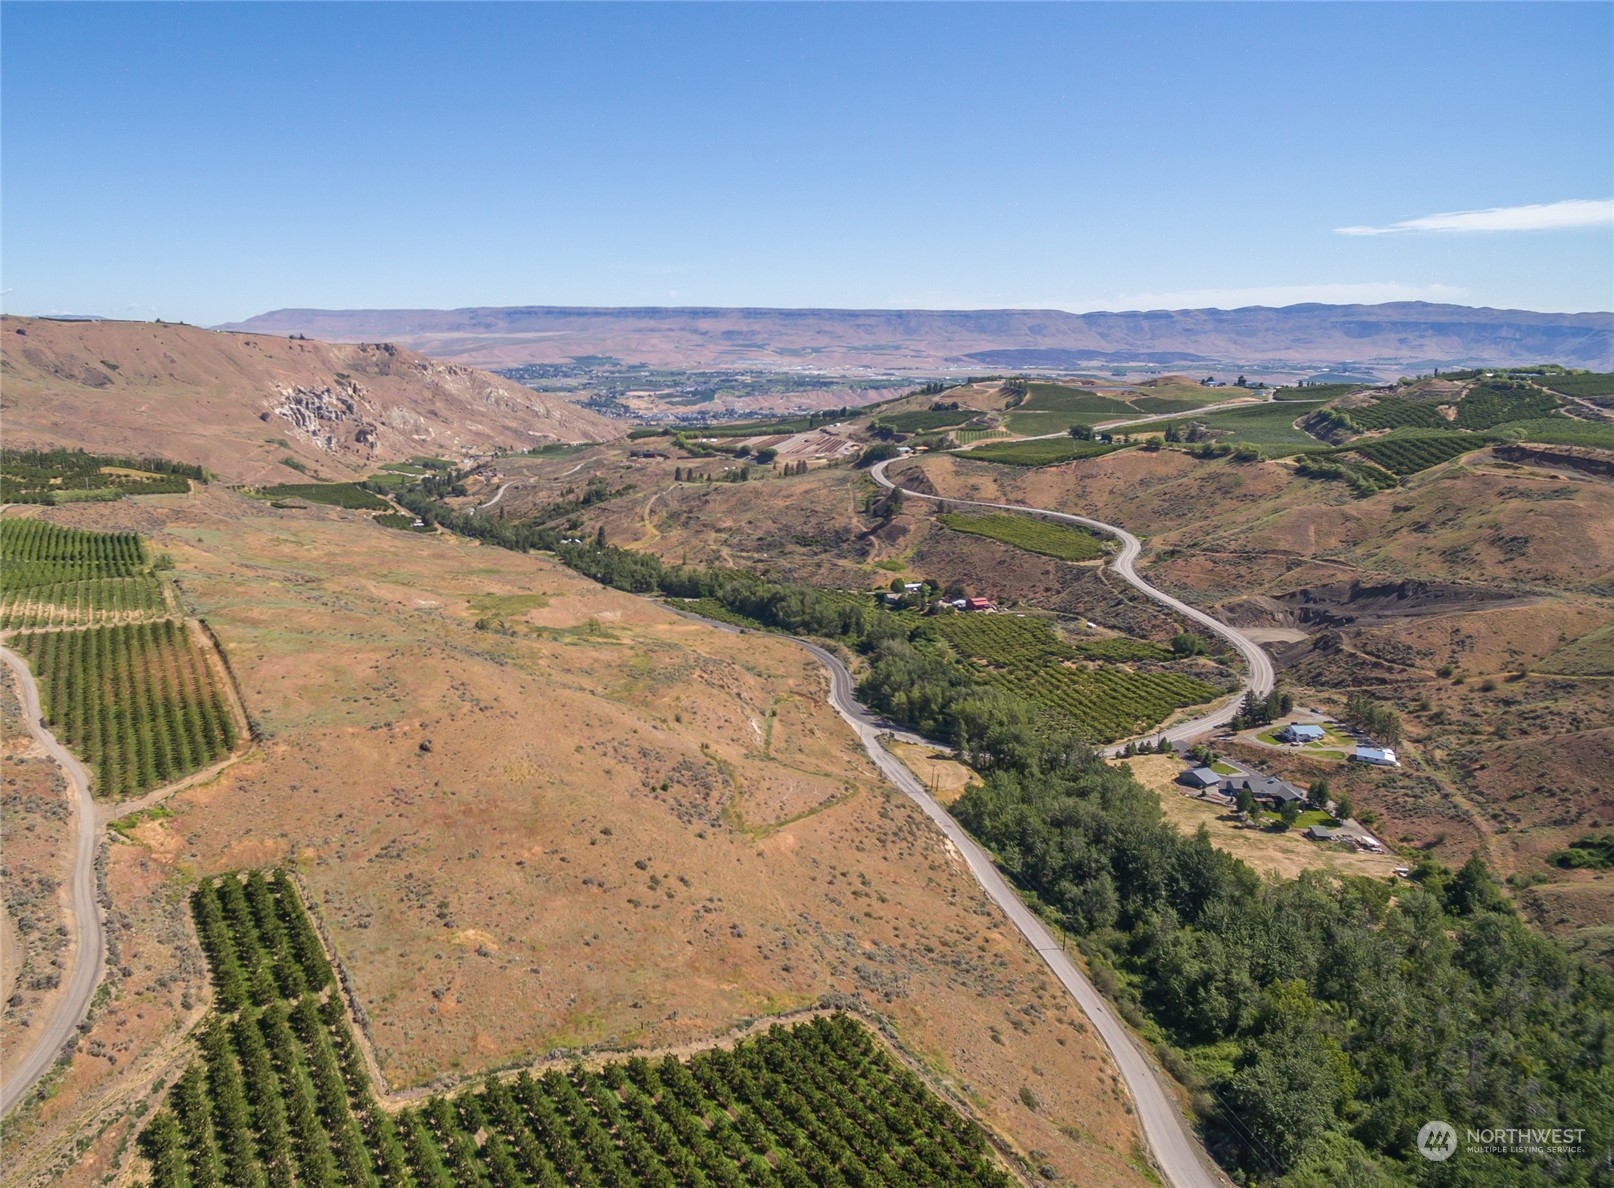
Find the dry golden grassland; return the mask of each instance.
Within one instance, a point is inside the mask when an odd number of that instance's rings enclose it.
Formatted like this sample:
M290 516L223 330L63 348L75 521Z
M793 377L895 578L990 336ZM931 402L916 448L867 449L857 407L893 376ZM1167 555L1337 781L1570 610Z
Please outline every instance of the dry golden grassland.
M213 490L157 503L52 509L52 518L99 528L138 527L175 558L179 591L220 637L265 742L219 778L170 799L172 817L142 824L112 849L113 905L126 916L134 973L96 1018L138 1037L113 1067L80 1051L48 1116L24 1125L11 1150L24 1167L76 1113L132 1109L158 1079L151 1068L201 999L140 982L170 930L179 887L201 873L281 863L297 870L346 974L383 1074L392 1089L450 1081L568 1049L701 1044L749 1019L832 999L889 1020L902 1047L1011 1146L1084 1183L1139 1183L1138 1135L1108 1057L1061 989L980 893L955 853L906 799L887 789L825 700L826 676L802 651L775 637L721 633L581 579L552 563L446 537L390 532L337 509L282 510ZM129 1130L125 1114L85 1156L103 1171ZM494 629L476 629L490 604L505 612ZM83 1163L64 1182L88 1181Z

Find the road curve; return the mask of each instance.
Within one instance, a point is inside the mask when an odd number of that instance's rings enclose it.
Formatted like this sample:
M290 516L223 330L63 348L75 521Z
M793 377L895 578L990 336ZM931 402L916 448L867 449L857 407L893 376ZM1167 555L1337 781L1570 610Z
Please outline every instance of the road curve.
M923 744L928 741L896 730L857 701L850 670L834 653L805 639L785 636L814 656L830 673L830 703L855 732L873 763L888 779L915 802L959 852L978 884L1028 941L1089 1018L1111 1054L1134 1102L1144 1139L1170 1188L1209 1188L1226 1184L1225 1178L1212 1171L1210 1160L1136 1042L1071 958L1003 877L993 860L931 795L919 779L882 745L882 737L893 735ZM743 629L685 610L671 602L663 604L675 614L736 634Z
M515 479L507 482L500 486L492 499L474 509L478 511L493 507L500 502L506 492L515 483Z
M1077 965L1010 886L988 854L973 841L949 813L933 799L918 778L881 744L882 724L856 701L848 667L828 650L801 639L794 640L827 667L831 677L831 703L858 735L873 762L890 781L913 799L960 853L978 884L1024 936L1092 1022L1127 1085L1145 1140L1166 1182L1174 1188L1199 1188L1223 1182L1209 1171L1207 1155L1135 1041Z
M25 662L11 650L0 646L0 658L17 676L25 726L47 753L61 767L75 793L73 859L69 929L75 943L66 992L48 1021L31 1032L32 1047L18 1068L0 1086L0 1116L7 1115L55 1063L62 1048L87 1013L102 972L105 950L104 930L97 897L95 865L99 836L87 769L41 724L41 711L37 685Z
M900 490L907 496L951 504L1023 512L1096 530L1118 538L1121 544L1120 552L1108 562L1111 569L1146 596L1178 614L1200 624L1228 641L1244 657L1249 671L1238 695L1217 709L1151 735L1176 743L1227 723L1238 714L1243 693L1250 692L1263 697L1273 688L1275 673L1270 659L1260 645L1233 627L1149 584L1135 572L1134 563L1142 548L1138 539L1123 528L1087 517L1023 505L939 496L900 487L885 473L893 459L885 459L869 469L876 482L887 489Z

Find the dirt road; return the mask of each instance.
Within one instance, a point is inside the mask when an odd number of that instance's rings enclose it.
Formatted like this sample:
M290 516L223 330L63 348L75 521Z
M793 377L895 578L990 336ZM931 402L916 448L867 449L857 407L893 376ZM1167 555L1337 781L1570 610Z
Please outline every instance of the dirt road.
M89 774L76 758L42 725L38 689L25 661L8 649L0 647L0 659L16 673L23 710L23 724L64 772L75 794L71 908L68 920L72 956L66 991L51 1017L29 1035L30 1051L0 1088L0 1117L9 1112L54 1064L62 1047L86 1014L101 975L105 949L104 930L96 894L95 860L99 835L96 808L91 797Z

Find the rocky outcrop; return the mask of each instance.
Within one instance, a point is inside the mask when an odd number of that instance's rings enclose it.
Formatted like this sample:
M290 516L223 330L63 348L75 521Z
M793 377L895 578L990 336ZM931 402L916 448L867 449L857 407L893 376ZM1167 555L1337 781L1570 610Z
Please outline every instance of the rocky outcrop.
M269 411L285 421L290 432L324 451L335 452L349 443L373 454L379 439L378 428L361 407L363 387L352 383L350 390L324 385L309 387L298 385L283 386L278 389Z

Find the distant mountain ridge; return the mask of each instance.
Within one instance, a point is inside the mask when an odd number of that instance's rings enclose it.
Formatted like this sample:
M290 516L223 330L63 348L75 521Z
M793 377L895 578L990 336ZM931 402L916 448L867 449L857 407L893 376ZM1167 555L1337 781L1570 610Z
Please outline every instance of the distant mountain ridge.
M835 367L910 370L958 368L1073 368L1085 365L1176 364L1409 367L1507 365L1549 362L1600 370L1614 369L1614 312L1548 313L1414 302L1370 305L1305 304L1282 307L1071 313L1055 310L869 310L676 307L480 307L449 310L277 310L222 328L260 333L301 334L333 341L391 340L431 356L491 367L602 356L669 367Z

